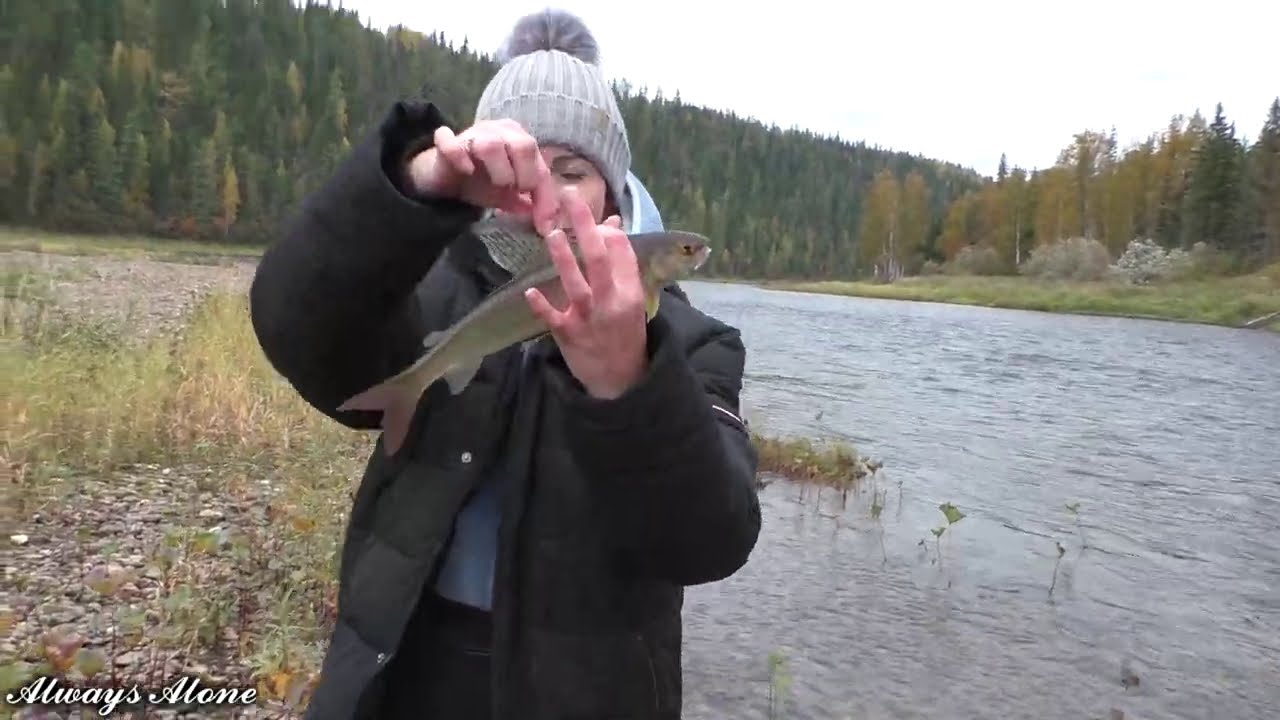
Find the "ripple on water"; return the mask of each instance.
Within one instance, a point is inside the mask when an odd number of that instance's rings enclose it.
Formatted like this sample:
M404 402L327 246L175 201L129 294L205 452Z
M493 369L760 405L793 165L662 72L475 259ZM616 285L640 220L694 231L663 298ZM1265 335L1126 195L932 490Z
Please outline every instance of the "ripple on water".
M892 484L883 518L885 563L878 535L856 503L843 530L791 501L796 490L779 483L764 490L765 527L746 568L723 582L688 589L686 605L686 708L689 720L768 717L767 657L773 649L786 649L794 682L790 718L1022 718L1082 720L1119 708L1129 717L1185 720L1270 718L1280 699L1280 447L1280 416L1262 399L1280 397L1280 337L1197 326L769 292L734 286L691 283L686 289L701 308L741 327L748 346L747 403L770 431L854 439L862 451L887 460L886 475L903 482L902 505ZM939 519L938 502L955 501L969 516L944 537L942 570L917 543ZM1054 541L1065 544L1052 603L1047 591L1054 567ZM1141 677L1137 689L1120 684L1125 668ZM1062 506L1080 502L1079 529ZM1090 548L1080 553L1081 528Z

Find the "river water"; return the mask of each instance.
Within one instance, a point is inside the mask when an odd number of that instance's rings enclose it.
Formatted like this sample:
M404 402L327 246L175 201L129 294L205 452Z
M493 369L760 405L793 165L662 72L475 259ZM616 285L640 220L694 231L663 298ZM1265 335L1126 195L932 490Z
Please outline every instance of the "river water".
M781 650L791 681L779 718L841 719L1106 718L1114 707L1128 718L1231 719L1280 718L1280 335L1205 326L788 293L692 282L685 287L698 307L742 328L749 352L745 394L746 414L766 432L848 440L886 464L875 486L888 495L878 526L869 517L870 487L839 513L839 499L800 503L797 487L778 482L762 490L765 518L760 541L747 567L723 582L688 589L685 600L685 717L692 720L769 718L768 655ZM946 522L937 505L950 501L966 515L935 544L930 528ZM1057 540L1065 549L1051 596ZM1078 503L1078 525L1064 506Z

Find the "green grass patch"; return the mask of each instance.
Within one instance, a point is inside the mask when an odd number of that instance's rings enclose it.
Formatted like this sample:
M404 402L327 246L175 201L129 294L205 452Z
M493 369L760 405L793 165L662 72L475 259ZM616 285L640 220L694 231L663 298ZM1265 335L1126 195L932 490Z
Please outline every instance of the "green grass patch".
M933 276L912 277L889 284L835 281L817 282L769 282L760 284L770 289L887 299L933 302L1062 313L1133 317L1235 326L1280 310L1280 263L1248 275L1141 285L1107 281L1091 282L1048 281L1017 277Z
M203 264L220 264L230 260L254 260L265 250L261 246L159 238L154 237L56 233L39 230L7 227L0 229L0 252L17 250L40 253L83 256L104 255L119 257L146 258L161 261Z

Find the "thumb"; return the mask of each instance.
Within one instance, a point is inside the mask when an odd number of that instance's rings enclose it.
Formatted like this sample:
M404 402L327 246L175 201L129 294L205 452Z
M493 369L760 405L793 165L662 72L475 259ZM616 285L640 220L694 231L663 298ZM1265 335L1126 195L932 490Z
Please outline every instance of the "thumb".
M622 228L622 221L619 215L610 215L605 221L604 225L621 230Z

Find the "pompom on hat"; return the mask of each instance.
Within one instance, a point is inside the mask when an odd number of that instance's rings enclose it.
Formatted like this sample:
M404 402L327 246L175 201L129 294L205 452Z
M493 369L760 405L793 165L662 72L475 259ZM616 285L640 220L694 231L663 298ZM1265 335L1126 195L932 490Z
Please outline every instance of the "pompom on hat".
M476 107L475 120L511 119L519 123L542 145L564 145L592 162L600 170L620 210L627 215L627 176L631 162L631 153L624 120L611 88L599 68L599 49L594 37L580 18L566 11L551 8L520 18L494 58L501 66L484 90Z

